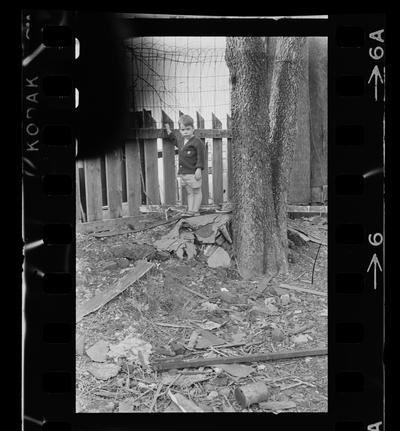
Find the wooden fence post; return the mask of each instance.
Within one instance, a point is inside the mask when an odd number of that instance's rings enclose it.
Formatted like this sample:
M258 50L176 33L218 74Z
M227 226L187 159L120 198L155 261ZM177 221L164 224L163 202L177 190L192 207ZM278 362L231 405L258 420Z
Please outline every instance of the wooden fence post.
M160 197L158 173L158 160L157 139L146 139L144 143L145 162L146 180L146 184L147 204L156 205L160 205ZM156 128L156 122L151 115L151 111L144 110L144 128Z
M214 204L223 204L223 170L222 147L222 138L213 138L213 153L212 172L213 194L213 198ZM212 125L213 129L222 129L222 124L220 120L212 112Z
M233 182L232 179L233 160L232 159L232 140L231 138L227 138L227 199L229 203L231 201L233 196L232 189ZM228 114L227 117L227 127L228 131L232 131L232 122L231 118Z
M181 204L183 205L187 205L187 192L185 187L181 185ZM179 110L179 117L180 117L185 114L183 112ZM183 139L181 142L181 145L183 145ZM178 125L178 130L180 126L179 127L179 122ZM180 133L179 131L179 134L181 137Z
M310 178L311 174L310 169L310 110L309 87L308 50L308 43L306 37L306 42L302 50L302 61L299 73L302 78L300 82L297 104L297 134L289 183L288 200L289 204L309 204L311 196Z
M208 166L208 145L205 141L205 137L201 139L204 145L204 169L202 175L202 205L209 205L209 189ZM199 112L196 112L197 122L197 129L205 129L205 121Z
M138 215L140 211L141 199L141 189L140 170L141 168L140 163L139 140L137 139L135 140L127 141L125 144L126 172L127 172L127 191L128 211L128 215L133 216Z
M85 177L86 202L87 208L87 222L98 220L102 220L103 217L102 206L101 173L100 170L101 169L100 158L87 159L84 161Z
M167 205L175 205L176 201L176 179L175 156L175 146L169 142L163 140L163 150L162 154L163 160L163 169L164 191L164 203ZM164 128L164 124L168 123L172 131L174 128L174 124L170 117L162 110L162 129Z
M120 147L115 149L106 154L106 169L108 205L109 211L109 218L113 219L122 217L122 179L121 170L122 156Z

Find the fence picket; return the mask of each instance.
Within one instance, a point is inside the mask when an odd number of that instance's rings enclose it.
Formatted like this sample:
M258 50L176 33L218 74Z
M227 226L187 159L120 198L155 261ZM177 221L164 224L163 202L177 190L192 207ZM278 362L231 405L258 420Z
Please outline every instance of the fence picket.
M87 221L91 221L102 220L103 216L102 209L102 201L101 178L101 171L100 158L94 158L92 159L88 159L84 161L85 179L86 202L87 210Z
M183 205L187 205L187 192L185 187L181 185L180 189L181 193L181 204ZM185 114L183 112L179 110L179 117L180 117ZM180 146L183 145L183 138L180 143ZM179 128L179 122L178 124L178 130ZM181 136L180 133L179 136Z
M166 205L174 205L176 202L176 179L175 156L175 146L168 142L163 140L163 169L164 191L164 201ZM174 124L170 117L162 110L162 128L167 122L170 126L171 130L175 129L174 128Z
M134 216L139 214L141 201L141 194L140 165L139 140L133 140L125 142L126 173L127 171L127 190L128 212L129 216Z
M214 204L223 204L223 169L222 146L222 138L213 138L213 153L212 170L213 196L213 200ZM213 129L222 129L222 122L218 119L214 113L212 113L212 125Z
M144 141L145 164L146 178L146 184L147 204L158 205L160 204L159 179L158 174L158 160L157 139L148 139ZM152 128L156 128L156 123L151 115L151 111L144 110L144 127Z
M121 148L118 148L106 154L106 169L108 205L109 211L109 218L117 218L122 217L122 180L121 165L122 159Z
M206 143L204 138L200 138L204 145L204 169L202 173L202 205L208 205L209 201L209 189L208 166L208 144ZM199 112L196 112L197 122L197 129L205 129L205 121Z

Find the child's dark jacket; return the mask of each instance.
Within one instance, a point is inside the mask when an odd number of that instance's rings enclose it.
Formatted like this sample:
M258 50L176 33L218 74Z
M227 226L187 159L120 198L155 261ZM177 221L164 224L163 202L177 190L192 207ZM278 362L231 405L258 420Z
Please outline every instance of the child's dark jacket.
M163 138L168 141L175 145L179 150L179 167L178 174L194 174L197 168L204 169L204 144L198 137L192 136L186 144L180 147L178 143L177 138L173 132Z

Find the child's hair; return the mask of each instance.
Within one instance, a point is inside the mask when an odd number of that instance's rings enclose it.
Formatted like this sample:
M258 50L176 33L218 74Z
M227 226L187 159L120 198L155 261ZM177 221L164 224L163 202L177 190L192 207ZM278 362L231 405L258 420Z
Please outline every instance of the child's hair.
M194 127L194 121L192 117L188 115L183 115L179 117L178 124L180 124L184 126L190 126Z

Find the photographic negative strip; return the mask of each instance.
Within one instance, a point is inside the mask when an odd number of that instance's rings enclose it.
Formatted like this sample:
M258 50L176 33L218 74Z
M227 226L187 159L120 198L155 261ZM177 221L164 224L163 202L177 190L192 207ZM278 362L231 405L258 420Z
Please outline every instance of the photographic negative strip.
M293 421L313 429L343 428L354 421L379 431L384 421L383 353L384 237L383 223L384 121L384 16L176 16L158 14L32 11L25 10L22 17L23 47L22 76L23 107L24 294L24 421L61 422L73 427L96 424L96 428L132 424L132 415L109 415L103 424L97 413L274 413L265 419L274 426L290 427ZM44 348L40 354L34 350L34 337L41 338ZM146 421L159 421L160 415L150 415ZM36 285L35 301L28 298ZM165 416L165 424L175 416Z

